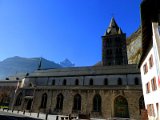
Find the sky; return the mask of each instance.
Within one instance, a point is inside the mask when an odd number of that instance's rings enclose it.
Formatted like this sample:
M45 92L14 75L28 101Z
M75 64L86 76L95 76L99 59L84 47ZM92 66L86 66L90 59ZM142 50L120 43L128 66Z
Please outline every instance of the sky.
M30 58L35 57L43 57L47 59L58 63L66 58L73 62L77 66L90 66L95 64L101 60L102 56L102 40L101 38L108 27L109 24L112 17L114 17L117 23L122 30L128 37L137 30L140 25L140 6L141 0L0 0L0 61L1 61L9 57L18 56Z

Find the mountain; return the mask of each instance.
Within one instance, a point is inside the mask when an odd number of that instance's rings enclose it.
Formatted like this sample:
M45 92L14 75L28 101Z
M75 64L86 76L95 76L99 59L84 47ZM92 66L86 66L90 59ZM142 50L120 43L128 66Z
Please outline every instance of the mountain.
M67 59L63 60L65 61L60 62L60 65L63 67L74 67L76 65L74 64L69 60Z
M8 58L0 62L0 78L5 78L3 77L11 76L17 74L25 73L29 73L34 71L37 70L41 60L41 69L57 68L61 68L63 67L59 64L52 61L46 60L48 59L40 58L24 58L16 56L14 57Z
M58 64L52 61L47 60L43 58L24 58L16 56L14 57L8 58L2 61L0 61L0 79L5 77L23 73L24 74L32 72L38 69L39 64L41 59L41 69L56 68L69 67L73 67L75 66L72 62L67 59L66 59ZM128 37L126 43L127 41L127 45L128 63L131 64L137 64L139 61L141 54L142 45L141 41L142 37L141 34L141 28L140 28L130 36ZM102 65L102 63L100 62L95 65L97 66Z
M141 38L142 40L141 30L141 26L139 29L130 36L127 38L127 47L128 61L129 64L138 64L142 53L142 45Z

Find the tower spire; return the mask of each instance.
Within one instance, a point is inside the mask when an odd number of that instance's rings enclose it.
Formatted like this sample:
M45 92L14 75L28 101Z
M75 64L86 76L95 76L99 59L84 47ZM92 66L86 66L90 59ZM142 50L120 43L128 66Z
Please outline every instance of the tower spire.
M111 35L118 34L119 30L120 29L115 20L114 17L112 17L108 28L105 33L105 35Z
M123 34L122 30L119 26L118 34Z
M126 34L122 32L121 28L118 26L113 16L112 18L109 25L107 30L106 31L104 36L102 36L103 47L102 50L102 63L104 66L109 65L123 65L128 63L127 55L126 40Z

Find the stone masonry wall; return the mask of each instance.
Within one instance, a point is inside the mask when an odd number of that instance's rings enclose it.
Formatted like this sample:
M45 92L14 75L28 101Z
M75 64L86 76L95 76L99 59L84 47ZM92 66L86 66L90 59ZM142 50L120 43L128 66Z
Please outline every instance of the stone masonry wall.
M96 117L107 118L114 117L114 101L116 97L120 95L124 97L125 97L128 102L129 115L131 119L132 118L138 120L140 119L139 100L139 99L142 95L142 93L141 89L123 89L120 87L117 89L92 89L92 87L88 87L88 89L57 89L37 89L35 93L35 95L33 103L33 111L38 112L48 112L50 108L52 114L71 114L72 112L74 95L78 94L77 93L81 95L82 100L81 101L81 113L88 114L92 115L90 116L92 117ZM93 98L95 94L99 94L101 97L102 103L101 108L101 112L93 112ZM64 97L63 106L63 110L60 112L55 112L56 101L57 99L56 98L59 93L62 93ZM41 99L43 93L47 93L48 98L47 101L47 105L46 109L40 109Z

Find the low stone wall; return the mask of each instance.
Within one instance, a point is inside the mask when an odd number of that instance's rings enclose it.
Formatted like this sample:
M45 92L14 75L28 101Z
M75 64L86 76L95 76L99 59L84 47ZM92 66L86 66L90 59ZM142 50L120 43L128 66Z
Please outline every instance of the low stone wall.
M27 111L20 111L14 110L14 111L6 109L0 109L0 111L8 112L13 114L14 115L18 115L16 114L23 115L25 117L37 118L45 120L74 120L78 119L79 120L135 120L137 119L123 118L116 118L118 117L104 119L98 118L93 118L81 119L77 117L79 116L75 117L77 116L71 117L68 116L70 115L55 115L40 113L30 113Z
M20 111L14 110L4 109L0 109L0 111L8 112L13 114L14 115L18 115L16 114L22 115L26 117L26 116L29 117L33 118L37 118L45 120L71 120L75 119L77 117L71 117L73 118L69 119L69 116L67 115L54 115L41 113L37 113L31 112L31 113L27 111Z

